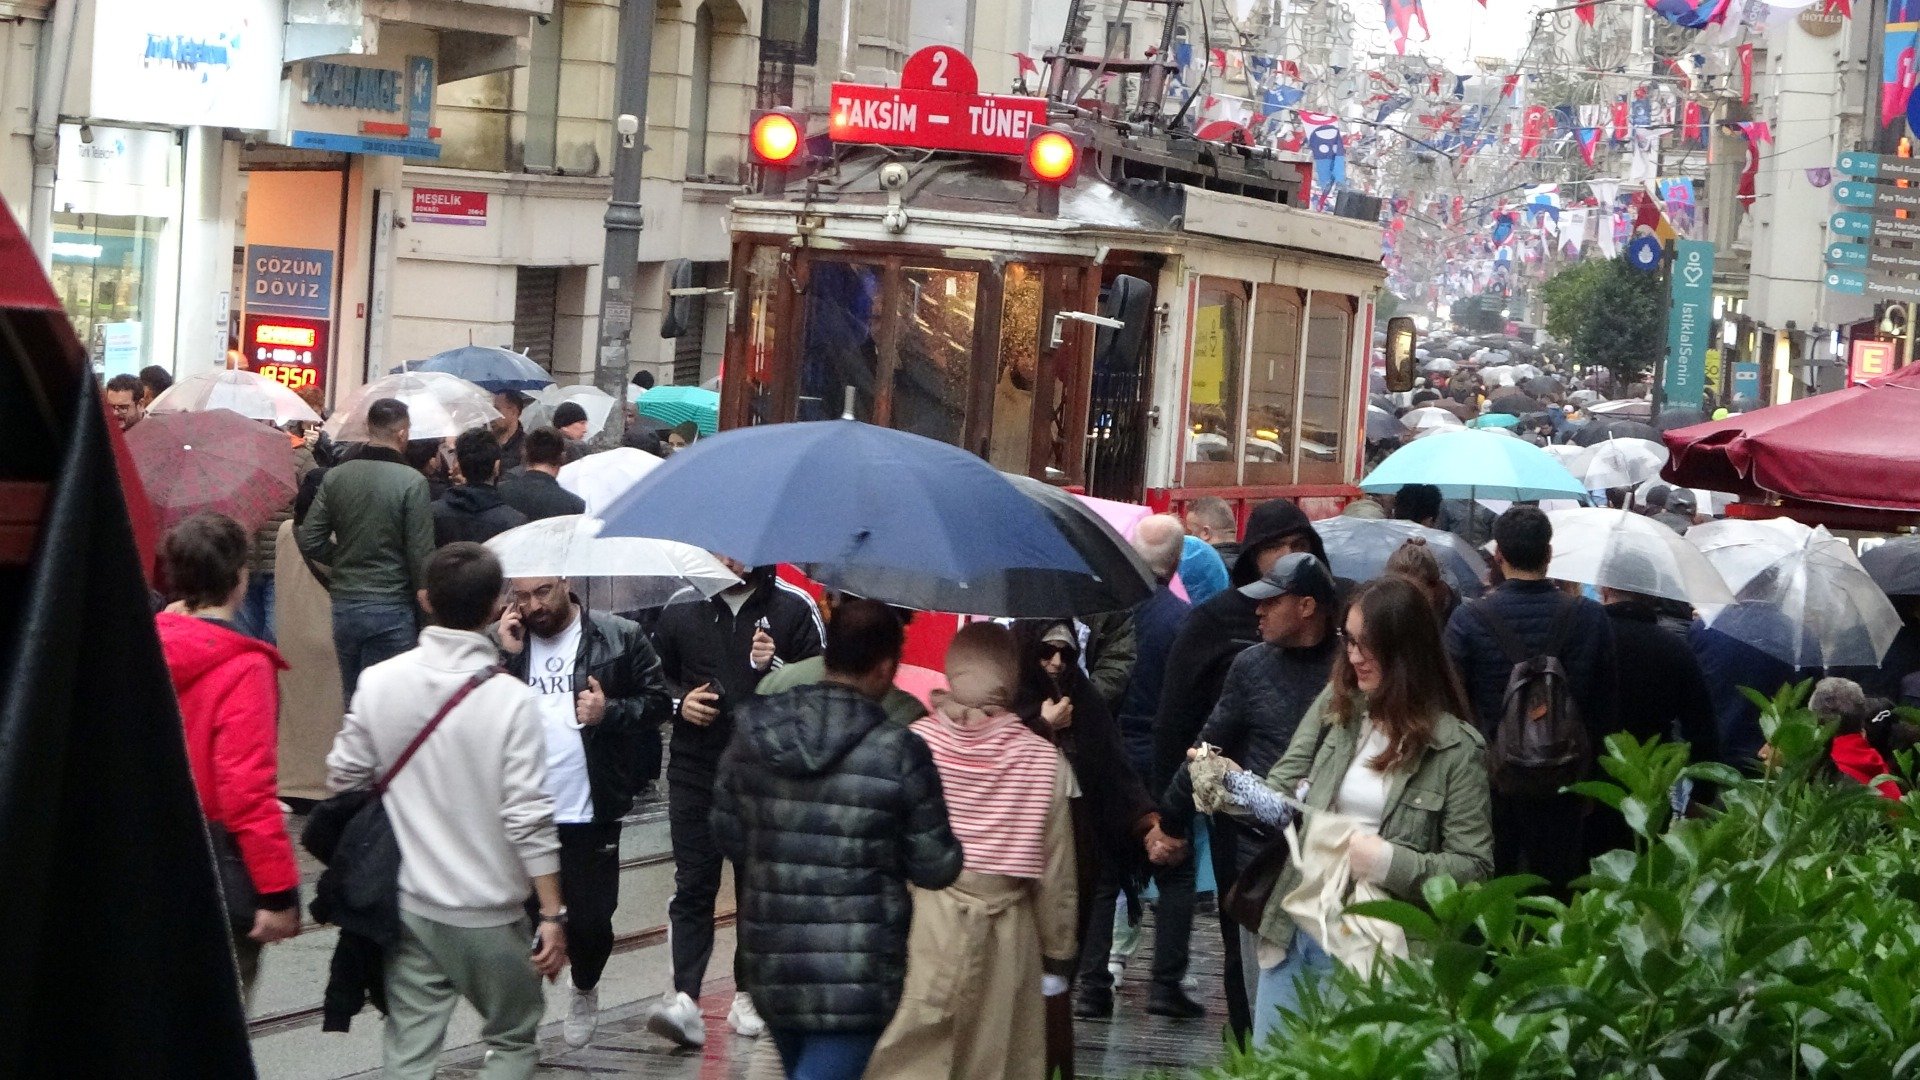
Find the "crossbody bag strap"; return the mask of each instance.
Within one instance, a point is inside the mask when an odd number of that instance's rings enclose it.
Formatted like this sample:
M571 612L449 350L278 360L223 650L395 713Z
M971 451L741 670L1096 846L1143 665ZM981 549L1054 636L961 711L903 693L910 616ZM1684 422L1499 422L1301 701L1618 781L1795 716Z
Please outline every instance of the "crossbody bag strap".
M1510 624L1490 608L1484 599L1470 605L1476 616L1495 637L1509 664L1515 665L1528 661L1538 654L1528 650L1520 640Z
M448 699L408 744L386 775L374 784L373 793L377 797L382 795L424 742L441 723L466 697L497 674L505 674L505 669L497 664L478 671Z

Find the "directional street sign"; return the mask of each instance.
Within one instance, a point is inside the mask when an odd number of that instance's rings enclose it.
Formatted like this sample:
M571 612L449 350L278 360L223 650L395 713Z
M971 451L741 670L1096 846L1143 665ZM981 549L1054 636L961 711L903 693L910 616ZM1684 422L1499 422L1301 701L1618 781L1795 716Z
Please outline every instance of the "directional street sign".
M1853 211L1842 211L1832 215L1829 222L1830 231L1839 236L1859 238L1870 236L1874 232L1875 222L1871 215Z
M1712 294L1715 248L1709 241L1676 240L1670 287L1669 344L1664 383L1664 399L1667 403L1697 407L1701 404L1704 382L1706 351L1713 345Z
M1869 261L1867 245L1843 241L1830 244L1826 250L1826 260L1829 266L1844 267L1865 267Z
M1855 270L1829 269L1825 276L1825 286L1833 292L1850 295L1863 295L1866 290L1866 280L1864 275Z
M1838 183L1834 189L1834 198L1840 205L1867 209L1877 217L1884 214L1889 216L1896 210L1920 210L1920 189L1905 189L1859 180Z
M1858 151L1849 151L1838 155L1838 169L1841 173L1865 179L1896 179L1920 180L1920 159L1893 157Z
M1910 219L1897 219L1891 216L1892 211L1868 211L1852 210L1835 213L1829 219L1829 231L1838 237L1870 240L1878 242L1920 242L1920 212Z

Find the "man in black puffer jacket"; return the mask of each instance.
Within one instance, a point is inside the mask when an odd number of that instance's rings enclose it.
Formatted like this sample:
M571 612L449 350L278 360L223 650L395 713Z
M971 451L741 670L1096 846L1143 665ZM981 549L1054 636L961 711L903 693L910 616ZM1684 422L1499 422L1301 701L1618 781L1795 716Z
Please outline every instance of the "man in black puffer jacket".
M482 543L529 520L525 514L506 504L496 488L501 466L501 448L489 429L481 428L463 433L456 442L456 456L464 482L451 488L432 503L436 546L442 546L459 541Z
M714 791L713 833L743 877L739 898L740 986L752 996L790 1074L858 1080L902 995L912 908L907 886L942 889L957 879L963 864L931 754L917 735L888 723L879 702L891 688L904 638L899 619L886 605L853 599L836 606L825 654L826 681L742 704ZM795 1066L804 1057L811 1069L802 1075Z

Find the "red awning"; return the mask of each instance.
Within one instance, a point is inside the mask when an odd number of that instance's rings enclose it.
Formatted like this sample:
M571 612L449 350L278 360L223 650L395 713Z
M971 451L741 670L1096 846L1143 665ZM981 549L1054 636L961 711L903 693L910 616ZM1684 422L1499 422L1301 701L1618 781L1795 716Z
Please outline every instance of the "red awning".
M1920 512L1920 368L1918 364L1875 382L1665 433L1663 438L1672 454L1661 475L1671 483L1750 496L1775 496L1818 503Z

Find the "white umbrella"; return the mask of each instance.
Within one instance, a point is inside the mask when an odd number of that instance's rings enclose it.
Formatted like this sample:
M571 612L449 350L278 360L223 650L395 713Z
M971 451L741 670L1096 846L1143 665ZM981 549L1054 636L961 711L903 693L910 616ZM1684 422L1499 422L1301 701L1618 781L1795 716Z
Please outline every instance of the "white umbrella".
M1550 444L1542 448L1557 460L1571 473L1577 478L1582 475L1589 457L1588 448L1570 444Z
M1399 419L1405 427L1417 432L1435 430L1457 430L1465 427L1464 422L1451 411L1432 406L1424 406L1410 410Z
M1697 606L1731 604L1735 596L1723 578L1697 547L1668 527L1647 517L1625 511L1605 508L1578 508L1550 512L1554 538L1548 577L1623 591L1684 601Z
M568 515L539 520L508 530L485 542L500 560L506 578L565 577L572 583L593 585L590 605L601 610L626 611L705 599L739 583L739 579L707 551L685 543L633 537L599 537L602 521L586 515Z
M562 466L558 475L558 482L562 488L578 496L585 502L587 513L598 514L640 479L662 463L662 459L635 448L618 447L590 455Z
M553 414L560 404L569 401L577 402L586 414L588 425L587 437L592 438L603 430L616 403L614 398L590 384L551 386L535 394L523 413L522 426L528 430L551 425Z
M180 380L154 400L149 412L195 412L225 409L245 417L282 424L298 421L318 422L321 418L306 402L280 382L251 371L224 369L195 374Z
M1451 373L1456 370L1456 360L1446 357L1437 357L1425 361L1420 366L1422 371L1433 373Z
M1715 521L1689 529L1686 540L1698 547L1735 593L1735 604L1703 610L1708 625L1798 668L1878 666L1901 626L1899 615L1847 545L1821 527L1810 528L1786 519Z
M367 440L366 415L372 402L385 398L397 399L408 407L411 439L448 438L501 418L489 392L456 376L433 372L406 372L375 379L356 391L322 428L325 433L338 442L363 442Z
M1586 448L1587 454L1579 469L1569 465L1569 469L1586 483L1589 490L1601 490L1632 486L1656 477L1668 459L1670 453L1665 446L1646 439L1610 437Z

